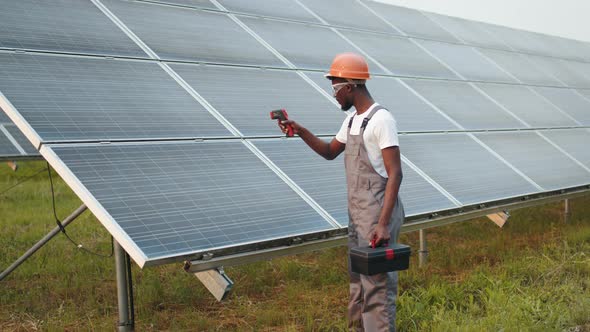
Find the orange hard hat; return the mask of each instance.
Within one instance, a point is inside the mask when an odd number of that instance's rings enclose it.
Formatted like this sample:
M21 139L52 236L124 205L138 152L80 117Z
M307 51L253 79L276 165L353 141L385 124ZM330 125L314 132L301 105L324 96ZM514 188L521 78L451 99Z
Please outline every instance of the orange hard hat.
M342 53L337 55L336 55L332 62L329 73L325 74L324 76L329 79L335 77L349 79L366 80L370 78L370 76L367 62L361 55L354 53Z

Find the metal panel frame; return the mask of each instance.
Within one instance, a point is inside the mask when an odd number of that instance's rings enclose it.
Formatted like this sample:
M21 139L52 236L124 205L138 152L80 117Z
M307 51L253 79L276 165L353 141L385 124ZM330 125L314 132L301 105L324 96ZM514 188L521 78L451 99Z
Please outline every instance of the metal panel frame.
M465 221L503 211L512 210L545 204L558 201L590 195L590 185L562 190L517 197L511 199L483 204L472 205L438 214L428 214L407 218L400 232L405 233ZM347 241L347 235L331 234L333 238L323 238L307 241L301 239L294 243L272 248L268 247L260 247L254 252L211 252L207 255L185 263L185 270L192 273L222 266L240 265L287 255L295 254L338 246L345 245Z

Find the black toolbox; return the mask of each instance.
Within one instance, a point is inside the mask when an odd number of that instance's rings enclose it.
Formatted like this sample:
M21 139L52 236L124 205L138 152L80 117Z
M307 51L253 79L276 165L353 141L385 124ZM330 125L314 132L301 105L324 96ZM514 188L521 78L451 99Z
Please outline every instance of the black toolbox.
M373 247L363 247L351 248L350 253L351 269L354 272L366 275L372 275L387 272L405 270L409 268L409 260L411 253L411 249L408 245L400 244L394 244L390 246L371 248Z

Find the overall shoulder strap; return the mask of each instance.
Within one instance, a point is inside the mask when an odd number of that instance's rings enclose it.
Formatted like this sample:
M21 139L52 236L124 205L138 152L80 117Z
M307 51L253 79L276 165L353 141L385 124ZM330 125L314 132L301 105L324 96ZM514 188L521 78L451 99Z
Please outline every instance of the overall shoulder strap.
M364 131L367 125L370 120L374 115L376 112L382 109L386 109L383 106L379 105L375 106L372 111L364 118L362 123L361 126L361 131ZM352 121L351 122L352 124Z

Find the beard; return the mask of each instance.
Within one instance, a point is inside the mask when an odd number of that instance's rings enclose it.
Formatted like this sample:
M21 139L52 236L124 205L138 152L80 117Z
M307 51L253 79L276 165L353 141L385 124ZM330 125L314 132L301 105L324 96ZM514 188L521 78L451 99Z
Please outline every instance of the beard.
M347 101L343 104L341 104L341 110L343 111L347 111L351 109L353 105L353 103L349 101Z

